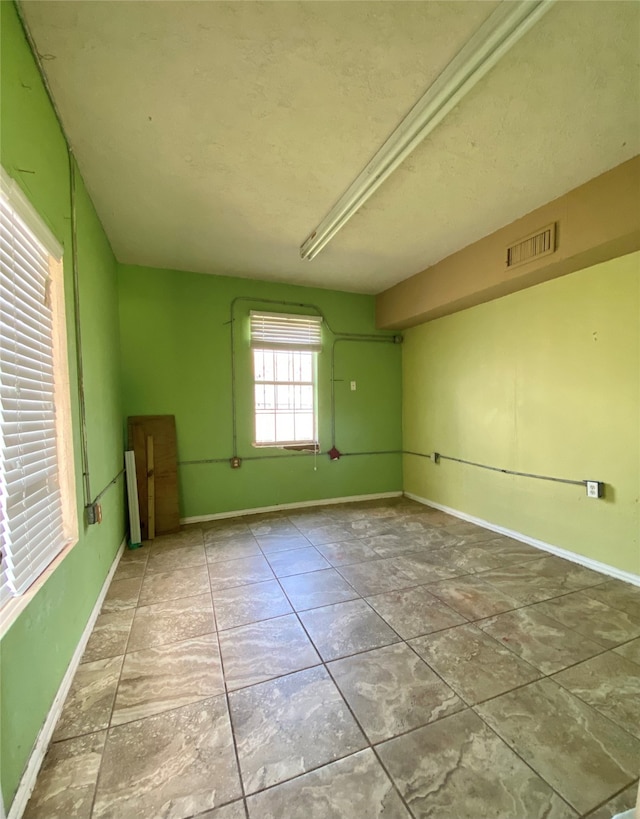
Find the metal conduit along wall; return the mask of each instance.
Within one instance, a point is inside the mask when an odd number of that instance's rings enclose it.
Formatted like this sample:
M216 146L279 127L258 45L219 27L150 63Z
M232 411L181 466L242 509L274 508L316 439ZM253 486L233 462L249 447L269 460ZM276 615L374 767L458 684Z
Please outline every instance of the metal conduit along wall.
M42 65L42 60L24 17L20 4L16 2L17 15L30 48L49 102L57 120L66 148L69 165L69 197L71 244L71 257L75 346L80 433L81 462L82 468L83 503L87 522L91 524L98 521L92 511L94 506L110 487L115 484L124 473L124 468L116 474L96 497L92 497L88 444L86 403L81 321L81 309L78 255L77 220L77 170L75 157Z

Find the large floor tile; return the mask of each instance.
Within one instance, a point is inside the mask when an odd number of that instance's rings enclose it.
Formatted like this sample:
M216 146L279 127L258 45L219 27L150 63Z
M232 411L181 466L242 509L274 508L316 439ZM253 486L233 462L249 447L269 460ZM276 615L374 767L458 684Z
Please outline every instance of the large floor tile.
M479 543L485 541L493 540L497 537L495 532L472 523L464 521L458 521L457 523L449 524L444 528L444 531L460 538L465 538L466 542L470 544L475 543Z
M557 597L567 592L563 585L561 578L551 576L541 575L536 568L537 560L530 560L523 563L504 565L500 568L490 570L479 575L484 580L488 582L498 590L517 601L519 605L526 605Z
M205 532L205 553L207 562L211 563L235 559L244 558L261 554L260 548L254 536L250 533L230 537L223 540L209 540Z
M637 777L637 767L640 756L640 742L552 680L541 680L477 706L476 710L507 743L538 773L580 813L588 812L629 784Z
M540 672L473 625L468 624L411 640L410 644L427 663L468 703L475 703L493 697L539 678Z
M538 558L546 554L536 547L505 536L496 536L494 532L493 537L483 541L483 548L501 556L505 563L511 563Z
M329 605L354 599L360 596L349 583L333 568L323 570L290 577L281 577L280 582L295 610L304 610Z
M197 815L193 819L246 819L246 814L243 800L239 800L217 808Z
M242 796L225 697L218 697L110 729L107 740L96 796L93 816L97 819L148 819L152 817L167 817L184 819Z
M265 534L257 536L257 540L262 551L266 555L271 555L276 553L307 548L312 545L308 539L298 531L292 528L292 532L287 534Z
M413 578L401 571L398 562L401 558L391 558L370 561L356 564L342 566L338 569L345 579L362 595L372 595L386 591L409 587L417 584Z
M328 668L371 743L377 743L460 710L464 707L464 703L416 654L409 646L403 643L398 643L329 663Z
M410 819L410 815L404 806L388 777L370 749L366 749L344 759L339 760L295 779L248 797L247 802L250 819L334 819Z
M607 605L589 595L588 591L582 590L544 602L536 604L533 608L606 647L611 647L640 636L640 618L636 618L625 612Z
M222 630L290 613L292 609L276 579L252 584L213 591L214 608L217 628Z
M244 537L254 537L247 523L247 518L227 518L203 522L201 525L202 529L203 541L206 544L226 541L231 538Z
M322 544L315 547L325 558L332 566L344 566L377 558L379 555L369 546L362 540L350 540L334 543Z
M138 607L160 602L208 593L209 589L209 576L205 565L177 569L169 572L151 572L146 574L143 581L138 602Z
M125 652L134 615L136 609L128 609L104 614L100 614L97 618L83 655L82 662L84 663L124 654Z
M473 543L452 546L433 550L429 555L429 561L445 568L456 569L458 575L482 572L502 566L504 562L502 557L482 548L482 544Z
M53 736L54 741L78 736L103 729L108 726L124 657L119 656L81 664L78 667Z
M485 578L475 575L467 575L437 582L428 586L430 592L469 620L475 620L498 614L516 608L520 605L516 600L492 585Z
M217 562L208 564L211 586L213 591L247 585L268 580L274 580L274 574L265 557L261 555L254 555L249 557Z
M94 794L106 737L106 730L80 737L51 744L48 750L38 776L37 783L23 815L24 819L90 819Z
M545 674L551 674L587 658L602 652L603 646L566 627L532 607L505 613L478 623L479 627Z
M400 556L395 560L398 569L417 584L424 584L438 581L466 573L465 571L438 558L436 553L413 553Z
M136 577L119 580L113 580L110 585L106 595L102 606L101 613L109 613L134 608L137 606L143 579L141 575Z
M195 566L204 565L206 561L204 547L201 543L179 542L174 545L153 545L147 564L147 572L169 572L179 569Z
M579 664L557 674L552 678L579 698L640 739L640 670L636 664L614 652L610 651Z
M607 819L629 810L635 807L638 794L638 783L634 783L622 791L595 811L588 814L584 819Z
M224 687L217 638L213 632L202 636L179 642L129 653L125 658L116 697L111 724L117 725L203 700L224 693Z
M370 608L364 600L352 601L301 612L299 616L320 654L325 661L339 658L399 641L397 634Z
M640 619L640 587L629 584L619 580L609 580L599 585L590 587L587 592L588 595L612 607L620 610L630 615L635 619Z
M310 546L305 548L273 553L269 555L267 559L277 578L284 577L330 568L330 564L326 560L315 547Z
M126 548L123 552L114 575L113 580L119 580L140 577L144 574L150 551L150 546L145 548L131 549Z
M640 638L637 638L614 649L615 652L640 665Z
M430 593L425 585L411 588L392 591L372 596L366 599L370 604L404 640L454 626L465 622L465 618Z
M316 547L320 545L352 540L354 536L352 532L344 526L335 524L323 525L317 528L303 529L304 534L308 541Z
M132 651L178 641L208 633L215 630L211 594L207 594L149 605L136 610L127 650Z
M291 778L363 748L367 743L331 678L323 667L315 667L235 692L228 696L242 779L246 793L250 794Z
M297 671L321 663L318 655L295 615L287 615L279 618L267 620L221 632L219 636L225 679L229 690L237 689Z
M578 815L471 711L467 710L384 743L377 748L382 761L417 819L478 819L489 816L493 819L572 819Z

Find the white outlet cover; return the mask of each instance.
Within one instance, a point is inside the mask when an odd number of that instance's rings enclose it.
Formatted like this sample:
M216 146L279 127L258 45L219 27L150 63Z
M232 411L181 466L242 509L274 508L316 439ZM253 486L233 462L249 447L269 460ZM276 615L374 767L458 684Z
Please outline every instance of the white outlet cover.
M352 391L356 391L356 381L351 381L350 383L350 387Z

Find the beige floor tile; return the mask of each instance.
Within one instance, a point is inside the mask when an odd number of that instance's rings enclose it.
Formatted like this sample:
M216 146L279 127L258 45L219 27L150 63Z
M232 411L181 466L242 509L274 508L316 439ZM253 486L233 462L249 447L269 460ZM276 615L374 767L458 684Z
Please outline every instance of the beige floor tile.
M326 560L315 547L311 547L274 553L268 555L268 561L276 576L280 578L330 568L330 564Z
M531 767L580 813L587 813L628 785L637 778L637 767L640 756L640 742L552 680L546 678L477 706L477 712Z
M245 586L241 586L218 590L213 593L214 606L217 628L223 630L291 613L292 609L277 580L269 580Z
M238 689L319 664L320 658L298 620L296 616L292 614L220 632L219 638L226 684L229 690Z
M363 599L351 601L300 612L300 617L305 628L322 657L326 661L373 649L399 641L399 637L367 604Z
M467 710L388 741L376 747L381 759L417 819L468 819L484 817L495 819L572 819L578 815L557 794L471 711Z
M212 563L208 565L211 588L214 592L221 589L237 587L274 579L274 574L267 560L261 554L247 557Z
M428 590L466 618L470 620L476 620L514 609L521 606L516 600L492 585L485 578L475 575L457 577L428 585Z
M137 606L143 579L141 576L119 580L112 580L106 595L102 606L101 613L109 613L134 608Z
M141 607L136 610L128 645L128 652L178 641L215 631L211 594L205 594Z
M280 582L295 610L299 611L329 605L354 599L360 597L351 585L333 568L294 576L281 578Z
M23 815L24 819L90 819L95 790L106 737L106 730L51 744L39 773L36 786Z
M83 655L82 662L84 663L124 654L127 644L135 612L134 608L104 614L100 614L97 618Z
M553 679L572 693L620 726L640 739L640 671L636 664L614 652L610 651L555 674Z
M411 640L410 644L425 661L468 703L477 703L538 679L542 675L539 671L472 624L460 626Z
M614 651L639 665L640 665L640 638L636 638L636 639L615 648Z
M224 693L224 685L217 636L213 633L179 642L133 652L125 656L111 721L111 725L118 725L206 699Z
M80 664L76 672L53 735L53 740L57 741L101 730L108 726L124 657L119 656Z
M208 593L210 589L209 584L209 576L205 565L177 569L169 572L151 572L146 574L143 581L137 606L143 606L155 603Z
M610 607L594 597L590 596L588 590L582 590L534 605L533 609L541 612L585 636L607 647L618 645L640 635L640 618L636 618L623 611Z
M581 635L532 607L520 609L477 622L481 629L545 674L551 674L587 658L602 652L603 648L600 644Z
M350 817L361 819L411 819L387 775L371 750L367 749L247 798L250 819L346 819Z
M405 643L398 643L329 663L328 668L371 743L377 743L463 709L465 705L453 691Z
M405 640L425 634L451 627L465 622L465 618L430 593L430 589L424 585L411 588L392 591L368 597L367 601L390 626Z
M241 796L240 786L225 696L219 696L208 700L109 729L95 801L93 819L145 819L164 816L180 819L211 809Z
M344 703L337 688L324 667L315 667L229 694L229 703L236 740L242 780L247 794L272 786L341 757L349 755L367 746L366 740Z

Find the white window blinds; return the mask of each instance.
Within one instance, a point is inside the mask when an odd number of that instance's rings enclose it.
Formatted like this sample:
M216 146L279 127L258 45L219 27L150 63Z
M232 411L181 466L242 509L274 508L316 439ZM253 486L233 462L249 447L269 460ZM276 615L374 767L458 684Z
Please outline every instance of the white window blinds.
M251 346L255 348L276 350L280 349L293 350L320 351L322 346L322 317L310 315L298 315L251 311L250 315L251 337Z
M49 291L50 258L61 258L61 249L13 181L2 170L0 204L0 435L1 458L0 479L0 543L2 551L2 574L0 578L0 602L27 589L65 545L61 496L58 475L58 457L54 384L53 318Z

